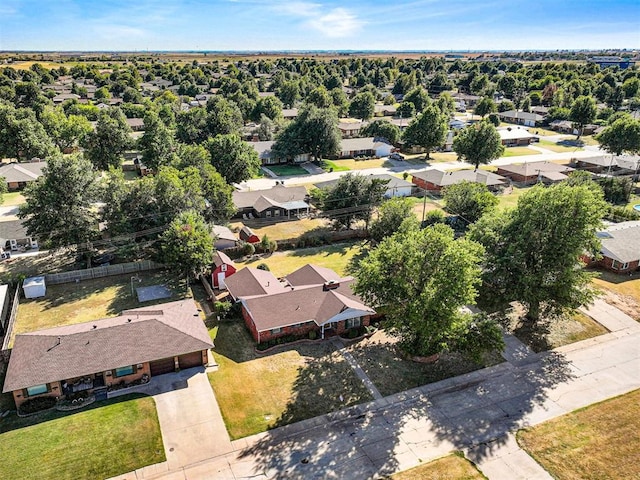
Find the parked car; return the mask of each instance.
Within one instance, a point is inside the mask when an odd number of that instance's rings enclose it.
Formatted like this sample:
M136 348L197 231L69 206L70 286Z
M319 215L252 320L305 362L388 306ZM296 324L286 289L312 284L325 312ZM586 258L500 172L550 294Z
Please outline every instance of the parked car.
M91 261L93 266L104 266L108 265L115 259L115 255L110 253L103 253L103 254L93 257Z
M389 155L389 159L393 160L402 161L406 158L405 157L399 153L391 153L393 154Z

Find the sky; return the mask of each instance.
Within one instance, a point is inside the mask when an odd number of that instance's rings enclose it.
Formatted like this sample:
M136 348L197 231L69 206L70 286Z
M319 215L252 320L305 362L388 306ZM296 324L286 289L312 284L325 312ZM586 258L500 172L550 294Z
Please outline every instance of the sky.
M367 0L93 0L0 0L0 50L70 51L225 50L267 51L272 50L501 50L545 50L568 49L640 48L640 0Z

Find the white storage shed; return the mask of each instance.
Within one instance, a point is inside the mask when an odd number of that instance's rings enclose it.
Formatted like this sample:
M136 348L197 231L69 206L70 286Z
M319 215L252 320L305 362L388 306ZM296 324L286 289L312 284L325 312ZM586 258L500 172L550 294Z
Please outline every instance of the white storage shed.
M27 299L43 297L46 293L45 277L43 276L34 277L26 278L23 283L23 288L25 296Z

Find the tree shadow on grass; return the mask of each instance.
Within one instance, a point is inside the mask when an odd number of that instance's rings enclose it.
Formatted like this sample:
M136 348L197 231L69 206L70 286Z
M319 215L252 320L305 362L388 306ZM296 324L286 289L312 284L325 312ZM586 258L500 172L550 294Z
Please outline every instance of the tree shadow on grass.
M528 423L528 414L533 418L546 418L554 407L552 402L547 403L549 390L573 377L568 364L562 355L552 352L541 355L539 359L527 365L516 367L504 363L491 368L411 390L387 398L389 405L374 403L359 405L326 416L305 421L268 432L239 453L239 459L253 463L254 473L266 473L269 478L286 479L341 478L370 478L388 475L398 470L416 465L422 460L437 457L454 450L472 449L475 460L485 457L506 441L506 434L517 430ZM313 393L320 394L319 370L311 369L301 374L287 412L295 412L305 397L313 403Z

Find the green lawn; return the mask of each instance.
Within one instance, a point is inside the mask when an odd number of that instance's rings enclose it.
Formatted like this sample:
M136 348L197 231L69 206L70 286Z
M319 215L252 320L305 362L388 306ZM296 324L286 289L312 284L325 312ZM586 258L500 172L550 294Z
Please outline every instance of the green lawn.
M214 357L219 366L218 371L207 373L228 430L232 440L341 409L347 406L371 400L371 396L343 358L330 343L283 347L277 352L258 357L253 347L254 342L241 321L226 321L210 328L210 333L215 339Z
M640 305L640 274L624 275L619 275L609 271L601 270L593 281L597 287L615 292L620 295L630 297Z
M0 462L0 478L6 479L19 478L25 480L55 479L64 480L108 478L166 460L154 400L150 398L139 398L128 396L92 405L88 410L65 414L58 412L50 412L22 419L14 416L0 421L0 447L3 456Z
M578 146L574 146L565 144L558 142L541 139L538 145L542 148L556 152L560 153L565 152L570 152L579 151L583 149Z
M332 269L340 274L345 274L350 261L361 252L361 243L346 243L342 244L335 244L327 246L308 248L282 252L277 252L267 257L255 259L247 262L235 262L240 266L251 266L255 267L259 264L264 263L268 265L271 271L275 276L280 277L286 275L303 266L310 263Z
M502 194L498 195L499 202L498 207L503 208L507 208L516 207L517 203L520 196L528 191L532 187L518 187L514 186L511 193L507 194Z
M271 166L267 165L266 168L267 168L278 176L292 176L307 175L310 173L303 168L297 165L273 165Z
M25 199L21 192L9 192L11 193L6 193L2 195L3 201L1 205L6 207L7 206L13 206L20 205L25 203Z
M533 155L537 155L541 154L541 152L531 149L527 147L509 147L504 149L505 151L501 158L509 157L522 156Z
M142 282L133 281L134 288L159 284L164 284L173 290L173 296L169 299L140 303L131 293L131 279L133 275L117 275L79 282L47 286L46 297L34 299L21 299L13 334L78 323L114 316L125 310L184 298L185 294L184 280L176 280L174 275L163 271L139 272L136 277L142 278Z
M531 428L519 431L517 437L519 444L557 480L600 479L640 479L640 462L638 462L638 447L640 443L640 389L636 391L581 409Z
M361 170L391 166L391 163L384 159L357 160L353 159L342 159L330 162L335 166L337 166L337 170L334 166L334 171L342 171L342 169L351 170Z
M424 464L402 472L397 473L391 476L389 480L482 480L486 478L475 466L461 454L452 454L447 456Z
M328 221L323 218L317 218L309 219L305 219L290 221L281 221L270 225L266 225L258 223L255 227L251 221L235 222L231 224L231 228L241 229L244 224L250 227L260 239L266 234L270 240L284 240L297 238L307 232L327 227Z
M348 167L337 162L340 162L338 161L324 160L323 163L322 168L327 171L332 171L336 172L343 171L348 171L351 169Z

